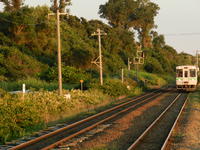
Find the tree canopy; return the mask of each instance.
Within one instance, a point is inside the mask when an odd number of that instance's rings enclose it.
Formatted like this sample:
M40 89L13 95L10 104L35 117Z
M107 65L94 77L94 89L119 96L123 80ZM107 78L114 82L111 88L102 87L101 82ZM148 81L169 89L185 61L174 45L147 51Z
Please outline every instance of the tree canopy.
M165 40L163 35L159 35L153 28L154 22L153 18L157 13L158 7L149 1L116 0L115 2L110 0L104 5L100 6L101 16L109 18L118 16L112 16L111 14L119 10L119 15L118 20L110 18L110 26L98 20L88 20L74 16L62 16L61 21L62 60L63 68L67 67L73 72L75 72L73 68L77 69L79 73L87 73L92 75L90 76L98 76L98 68L90 63L99 56L98 48L98 42L97 37L91 37L91 34L98 28L100 28L106 32L107 36L102 36L102 47L103 61L104 75L110 77L115 76L120 74L120 69L127 67L128 57L131 61L136 55L136 40L134 37L135 33L129 30L130 28L145 31L145 35L141 33L139 36L142 36L141 41L149 36L150 40L151 46L146 46L143 44L145 55L145 64L140 68L153 73L173 73L176 65L179 65L185 63L192 64L191 57L187 54L178 54L175 49L170 46L166 45ZM30 77L39 78L47 80L52 80L55 75L54 71L57 64L57 51L56 28L56 22L54 17L48 18L49 8L45 6L41 7L42 6L35 7L21 6L20 8L14 11L8 11L0 12L0 79L15 80ZM125 8L113 9L118 8L123 1L128 3L123 3ZM146 25L151 24L151 28L146 29ZM146 15L142 15L142 11L148 14ZM70 76L68 71L65 76ZM135 5L129 5L132 1ZM134 69L133 64L130 68ZM69 81L67 77L65 81ZM108 8L113 10L108 11ZM138 2L141 6L139 7Z
M136 30L139 34L140 43L141 43L144 48L148 47L152 47L151 42L151 38L150 33L152 29L156 27L155 24L154 20L156 15L158 14L159 6L149 0L134 0L136 1L130 0L109 0L108 2L103 5L100 6L100 8L99 13L101 17L107 19L109 23L112 27L120 27L128 30L131 28Z

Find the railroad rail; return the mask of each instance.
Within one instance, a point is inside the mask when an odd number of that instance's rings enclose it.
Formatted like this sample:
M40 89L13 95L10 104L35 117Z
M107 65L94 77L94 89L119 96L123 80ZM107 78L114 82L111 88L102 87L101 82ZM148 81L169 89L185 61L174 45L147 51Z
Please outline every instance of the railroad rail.
M46 150L54 148L71 139L75 137L91 130L99 125L126 113L127 112L136 109L145 104L153 100L161 95L167 93L165 92L169 92L169 89L165 89L164 93L162 88L153 92L142 95L132 99L130 97L127 101L120 103L120 104L109 109L94 115L82 120L66 126L57 130L44 135L21 144L10 148L10 150L22 150L20 149L27 150L32 150L39 149Z
M182 93L178 94L167 108L150 124L146 129L133 143L128 149L128 150L147 149L145 150L152 149L159 149L163 150L167 147L169 139L175 127L186 104L188 97L189 94L185 93Z

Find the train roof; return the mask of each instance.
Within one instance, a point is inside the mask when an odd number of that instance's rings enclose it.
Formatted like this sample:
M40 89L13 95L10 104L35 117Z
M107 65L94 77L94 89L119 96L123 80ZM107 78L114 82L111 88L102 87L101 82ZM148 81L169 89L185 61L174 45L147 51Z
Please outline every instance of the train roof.
M176 69L182 69L186 68L193 69L200 69L196 66L192 65L184 65L182 66L177 66Z

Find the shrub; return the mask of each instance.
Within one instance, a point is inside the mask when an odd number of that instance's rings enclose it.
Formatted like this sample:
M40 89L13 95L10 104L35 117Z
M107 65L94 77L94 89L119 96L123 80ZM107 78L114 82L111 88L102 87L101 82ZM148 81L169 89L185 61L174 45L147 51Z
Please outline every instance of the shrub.
M85 81L89 79L90 77L91 76L84 71L80 69L77 69L73 67L67 66L63 66L62 69L62 76L63 82L68 83L79 83L80 80L84 80ZM54 67L50 68L45 72L42 75L41 73L41 78L46 80L49 81L53 81L58 80L58 74L57 67Z
M7 93L0 97L0 144L10 140L26 135L35 130L41 129L47 126L47 123L60 119L64 117L70 117L70 115L76 115L82 111L88 110L94 108L98 104L102 104L103 101L109 100L109 96L104 94L99 90L92 89L87 91L74 90L70 91L63 91L71 94L71 99L67 99L62 96L58 96L57 91L50 92L41 90L37 92L33 92L25 94L23 98L21 94L12 95Z
M120 80L116 79L108 79L110 80L106 80L103 85L99 87L102 91L103 89L103 92L111 96L118 97L116 96L127 95L129 92L126 85L121 82Z

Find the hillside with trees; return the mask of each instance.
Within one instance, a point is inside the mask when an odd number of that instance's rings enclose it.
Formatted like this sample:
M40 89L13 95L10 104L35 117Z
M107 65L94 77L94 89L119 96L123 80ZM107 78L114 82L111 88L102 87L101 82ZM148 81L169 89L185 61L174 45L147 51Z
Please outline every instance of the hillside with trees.
M189 54L178 54L175 49L165 43L164 36L156 32L155 18L159 11L159 6L149 0L139 0L135 1L129 0L109 0L108 2L100 6L99 13L101 17L108 20L108 24L102 22L98 20L88 20L74 16L61 16L62 59L64 82L79 82L79 78L72 80L68 74L74 72L79 73L82 79L89 80L92 78L98 78L98 68L90 63L98 56L98 45L97 38L90 35L99 28L108 34L102 37L103 65L105 77L109 77L120 76L120 68L127 68L128 57L132 60L136 55L137 45L139 42L145 54L145 64L139 67L140 69L151 73L164 74L162 73L173 74L176 65L183 64L192 64ZM58 7L57 0L51 1L53 7L49 8L45 6L32 7L24 6L22 0L0 0L5 6L4 11L0 13L0 81L14 81L30 77L50 81L57 80L56 70L57 66L57 51L56 28L56 21L55 17L48 17L48 13L54 12L59 8L61 12L65 12L69 1L60 0ZM135 69L133 65L130 68ZM70 67L72 69L65 69Z
M193 64L193 56L183 53L178 54L174 48L166 44L164 35L160 35L156 30L155 18L159 12L159 6L149 0L110 0L99 7L99 15L109 22L105 23L99 20L89 20L70 15L61 16L62 69L63 85L63 94L61 97L56 90L58 89L57 39L56 16L48 16L48 14L57 12L58 8L60 12L69 12L67 6L71 4L71 0L50 0L52 5L50 8L46 6L30 7L24 5L25 0L0 0L0 3L4 4L4 9L0 14L0 144L4 144L9 141L25 136L30 135L35 131L47 128L51 123L83 117L96 113L95 108L106 107L121 103L117 98L120 96L134 96L142 94L146 90L163 86L167 84L170 77L174 82L175 67L178 65ZM99 52L98 37L91 35L98 30L97 27L108 34L102 37L103 72L104 82L103 86L99 84L99 68L91 62L99 57ZM132 63L139 48L144 52L144 64L139 65L139 72L136 74L136 66ZM25 93L8 93L11 91L21 90L21 86L25 83L30 92ZM124 70L124 79L122 83L121 76L122 67ZM83 90L80 90L80 80L84 81L83 86ZM128 70L128 59L131 63L130 70ZM66 93L71 97L66 99Z

